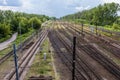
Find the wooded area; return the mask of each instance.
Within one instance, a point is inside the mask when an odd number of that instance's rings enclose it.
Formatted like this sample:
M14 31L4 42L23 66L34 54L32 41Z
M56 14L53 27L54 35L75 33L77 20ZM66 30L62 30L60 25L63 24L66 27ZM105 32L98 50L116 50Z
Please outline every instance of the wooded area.
M42 22L43 22L49 19L49 17L44 15L30 14L19 12L14 12L9 10L5 11L0 10L0 38L3 38L9 36L14 33L17 32L19 33L21 29L21 34L23 34L27 32L31 29L37 29L41 27Z
M73 20L78 23L90 24L92 25L105 26L110 27L114 29L120 29L120 18L117 13L118 13L119 10L120 12L120 5L116 3L105 3L104 5L100 5L89 10L84 10L80 12L78 12L74 14L68 15L61 18L62 19L67 20L71 21L69 20L73 21Z

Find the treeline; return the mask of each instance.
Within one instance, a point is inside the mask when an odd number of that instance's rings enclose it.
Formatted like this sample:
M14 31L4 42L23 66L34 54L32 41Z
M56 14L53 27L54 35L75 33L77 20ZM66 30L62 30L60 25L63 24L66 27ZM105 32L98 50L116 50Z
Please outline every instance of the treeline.
M42 23L47 20L49 20L49 17L44 15L30 14L18 12L14 12L9 10L5 11L0 10L0 38L3 38L16 32L19 32L20 28L21 30L21 34L23 34L27 32L31 29L36 29L36 30L40 28Z
M104 5L100 5L89 10L84 10L84 11L69 15L63 17L60 19L69 20L76 20L78 22L84 23L88 23L92 25L104 26L107 25L116 25L120 27L120 18L117 13L120 9L120 5L116 3L105 3Z

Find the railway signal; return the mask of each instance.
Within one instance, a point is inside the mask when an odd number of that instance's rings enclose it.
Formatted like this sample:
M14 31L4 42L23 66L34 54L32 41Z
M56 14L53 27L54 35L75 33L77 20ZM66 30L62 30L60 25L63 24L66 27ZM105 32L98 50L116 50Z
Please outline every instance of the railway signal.
M44 54L44 62L46 59L47 54L45 52Z
M91 33L94 33L95 29L94 30L94 26L90 26L90 29Z

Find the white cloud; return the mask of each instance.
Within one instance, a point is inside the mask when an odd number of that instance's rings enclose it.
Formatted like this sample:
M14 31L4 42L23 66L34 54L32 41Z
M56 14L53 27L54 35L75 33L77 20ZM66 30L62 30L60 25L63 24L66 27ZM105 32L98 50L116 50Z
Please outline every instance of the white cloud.
M70 14L75 12L89 9L94 7L100 4L113 2L120 3L120 0L13 0L12 4L17 4L15 5L14 5L10 6L12 5L7 6L11 0L0 0L0 5L2 5L4 2L4 5L3 6L0 6L0 9L3 10L9 10L18 11L30 13L45 14L51 16L56 16L58 17L63 16L67 14ZM20 3L20 5L16 5L19 3Z
M120 4L120 0L102 0L104 4L105 3L109 3L113 2L118 3Z
M19 1L23 4L20 6L0 6L0 10L8 10L17 11L31 13L44 14L50 14L51 16L52 12L50 12L50 11L47 7L48 2L52 1L50 0L41 0L43 1L36 0L36 2L33 0L21 0ZM5 1L7 0L4 0L4 3L7 3ZM34 2L35 2L35 3L34 4Z
M9 10L16 11L17 9L17 7L7 6L0 6L0 10Z
M78 11L86 10L90 8L90 6L82 7L84 6L78 6L74 8Z
M72 5L81 1L77 0L64 0L64 3L67 5Z
M87 6L86 8L85 6L85 10L90 9L90 6Z
M21 0L22 6L20 7L21 11L29 13L43 14L52 14L52 13L49 8L48 6L50 1L53 1L51 0L40 0L42 1L36 0L37 1L33 0Z
M84 8L80 6L81 7L76 7L74 8L78 11L82 11Z
M5 0L3 0L3 4L6 5L7 5L7 1Z
M22 6L17 7L19 6L8 6L7 5L7 1L5 0L3 0L3 4L7 6L5 6L0 6L0 10L8 10L17 11L20 10L18 11L22 10L20 9ZM22 0L21 1L22 3Z
M33 6L33 4L29 1L31 0L21 0L22 6L20 7L25 8L29 8Z

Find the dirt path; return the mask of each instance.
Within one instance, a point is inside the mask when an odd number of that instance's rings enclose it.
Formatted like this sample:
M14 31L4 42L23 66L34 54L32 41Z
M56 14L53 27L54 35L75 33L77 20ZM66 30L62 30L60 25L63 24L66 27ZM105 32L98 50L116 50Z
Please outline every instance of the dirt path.
M0 50L2 50L8 47L9 44L14 41L17 37L17 33L14 33L11 38L1 43L0 44Z

